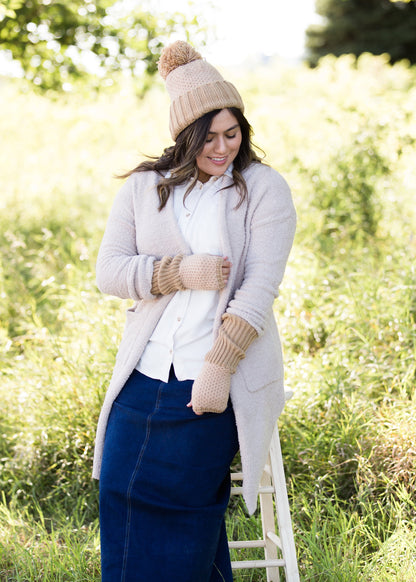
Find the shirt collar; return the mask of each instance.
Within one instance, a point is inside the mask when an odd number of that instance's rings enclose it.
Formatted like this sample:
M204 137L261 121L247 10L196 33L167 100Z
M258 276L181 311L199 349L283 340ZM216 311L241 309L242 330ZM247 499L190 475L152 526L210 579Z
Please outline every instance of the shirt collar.
M211 176L211 178L205 183L208 184L212 184L216 182L217 182L221 183L224 179L225 176L229 178L232 178L233 164L232 162L225 171L224 174L217 176Z
M224 175L229 176L227 177L232 177L233 165L233 161L228 167L226 171L225 170Z
M222 176L226 176L232 178L233 165L233 161L227 168L223 175L218 176L215 181L217 181L217 179L220 179L224 177ZM171 170L168 170L165 175L166 178L170 177L171 173ZM212 176L209 181L209 182L214 181Z

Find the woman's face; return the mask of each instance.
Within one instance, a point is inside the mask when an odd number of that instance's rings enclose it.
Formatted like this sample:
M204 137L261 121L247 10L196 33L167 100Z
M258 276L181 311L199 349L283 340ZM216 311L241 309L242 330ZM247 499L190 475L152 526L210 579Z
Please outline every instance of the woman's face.
M211 176L219 176L223 175L227 168L234 160L238 154L242 139L240 126L235 116L227 109L223 109L213 118L205 144L201 154L197 156L196 161L199 171L198 179L203 182L208 181Z

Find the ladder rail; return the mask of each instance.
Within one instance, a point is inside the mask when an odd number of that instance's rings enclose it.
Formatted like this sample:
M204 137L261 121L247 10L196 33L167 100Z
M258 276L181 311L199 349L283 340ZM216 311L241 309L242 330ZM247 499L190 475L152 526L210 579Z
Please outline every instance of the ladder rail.
M264 559L242 560L235 560L231 563L234 570L247 568L249 569L266 568L268 582L279 582L280 578L279 570L284 569L286 582L300 582L296 552L286 484L278 429L276 425L273 434L267 462L260 482L259 495L263 538L257 540L229 541L229 549L239 549L262 548L264 552ZM231 481L242 481L244 473L236 472L231 474ZM232 486L230 495L240 495L243 490L241 486Z

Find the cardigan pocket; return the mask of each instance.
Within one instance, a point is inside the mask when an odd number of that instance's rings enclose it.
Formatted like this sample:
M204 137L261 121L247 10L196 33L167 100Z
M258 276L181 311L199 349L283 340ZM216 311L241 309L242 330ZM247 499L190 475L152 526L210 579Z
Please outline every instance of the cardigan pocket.
M132 370L136 365L160 317L173 295L166 295L154 300L142 300L127 310L126 317L126 321L123 336L118 351L116 359L119 364L129 362Z
M141 354L151 334L159 316L158 311L154 302L141 300L135 304L126 311L126 317L124 331L115 360L124 362L130 358L133 353L142 355Z
M140 307L144 304L140 301L139 304L127 309L124 329L121 341L117 353L116 360L126 360L134 347L137 340L137 336L144 324L147 318L146 310L141 310Z
M264 334L255 340L251 345L247 351L246 356L239 364L237 369L244 381L246 387L249 392L255 392L260 390L273 383L281 384L283 381L283 361L281 345L279 334L274 320L267 322Z

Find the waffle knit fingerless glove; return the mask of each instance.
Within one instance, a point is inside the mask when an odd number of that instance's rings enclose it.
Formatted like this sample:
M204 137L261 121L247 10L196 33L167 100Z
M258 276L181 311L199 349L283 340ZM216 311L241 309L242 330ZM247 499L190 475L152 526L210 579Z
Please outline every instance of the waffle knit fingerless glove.
M221 256L202 254L195 254L193 255L177 255L173 257L166 256L161 259L154 262L154 266L151 291L152 295L166 295L179 290L191 289L196 290L222 290L225 286L224 279L222 273L222 268L224 260Z
M218 335L211 350L206 354L204 364L200 373L194 382L192 390L192 407L195 413L213 412L218 413L223 412L227 406L230 391L231 377L235 372L239 361L245 357L246 350L257 336L257 331L247 322L236 315L225 313L222 318L223 322L219 329Z

